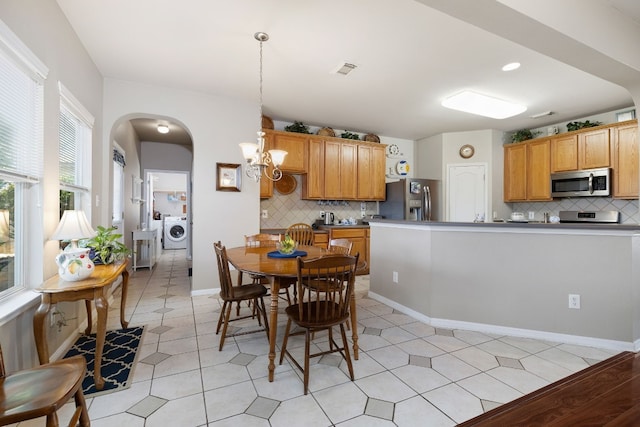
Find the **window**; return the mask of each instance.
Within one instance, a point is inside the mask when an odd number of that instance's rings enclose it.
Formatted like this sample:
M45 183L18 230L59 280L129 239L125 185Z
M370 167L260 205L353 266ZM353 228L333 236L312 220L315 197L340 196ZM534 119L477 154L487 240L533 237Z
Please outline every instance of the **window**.
M59 82L60 97L59 144L59 169L60 191L60 217L65 210L84 210L90 218L91 154L93 117L63 85Z
M41 279L42 239L42 212L39 206L41 198L41 180L43 176L43 86L48 70L10 30L4 23L0 20L0 299L31 284L38 283Z

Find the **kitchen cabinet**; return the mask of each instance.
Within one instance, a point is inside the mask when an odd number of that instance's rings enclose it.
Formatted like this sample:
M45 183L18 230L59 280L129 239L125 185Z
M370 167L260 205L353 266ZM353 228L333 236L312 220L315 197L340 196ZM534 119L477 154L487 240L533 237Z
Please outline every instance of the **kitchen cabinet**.
M338 227L328 227L329 235L329 239L338 239L342 238L350 240L352 243L352 249L351 254L354 255L359 252L359 260L366 266L357 274L369 274L369 227L353 227L342 226Z
M385 200L385 155L386 145L366 142L358 142L336 138L322 138L313 136L309 139L308 151L307 173L303 175L302 184L302 198L320 200L324 199L335 200Z
M357 198L361 200L385 200L385 178L386 154L384 146L374 146L358 144L357 163Z
M504 146L504 202L521 201L526 200L526 174L527 164L526 160L527 152L527 143L516 143Z
M552 173L564 171L573 171L578 169L578 138L577 134L572 134L570 135L564 135L552 138L551 141L551 171Z
M295 174L301 174L306 172L306 160L307 146L309 139L309 135L305 134L299 134L290 132L270 131L265 131L266 137L269 143L269 149L275 149L287 151L287 154L282 165L280 167L281 171Z
M551 200L550 183L550 170L551 142L548 138L507 145L504 148L504 202L534 200Z
M610 154L610 131L608 126L602 126L595 129L588 128L555 137L551 139L551 173L557 172L599 168L607 167L611 167Z
M607 127L595 130L580 132L578 135L578 165L579 169L589 169L610 167L610 129Z
M329 237L329 233L322 231L315 231L314 234L314 246L323 248L327 248L328 246Z
M611 128L611 154L613 174L613 197L624 199L638 199L640 189L639 184L640 177L639 170L639 151L638 128L637 121L634 120Z
M325 165L324 188L325 186L324 198L338 200L342 199L347 200L356 199L357 191L357 145L354 143L348 143L339 141L327 140L325 143Z

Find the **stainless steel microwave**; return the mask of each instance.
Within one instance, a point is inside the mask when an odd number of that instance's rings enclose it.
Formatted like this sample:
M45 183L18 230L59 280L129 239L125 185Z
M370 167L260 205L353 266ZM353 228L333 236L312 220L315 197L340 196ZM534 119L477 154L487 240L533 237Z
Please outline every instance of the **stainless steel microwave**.
M611 192L611 170L607 168L595 169L556 173L551 175L551 193L552 197L581 197L610 196Z

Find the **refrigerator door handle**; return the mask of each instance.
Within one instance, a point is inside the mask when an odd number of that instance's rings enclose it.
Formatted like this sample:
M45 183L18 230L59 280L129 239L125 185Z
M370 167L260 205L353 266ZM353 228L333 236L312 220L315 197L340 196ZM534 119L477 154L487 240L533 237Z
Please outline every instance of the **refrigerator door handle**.
M423 195L424 199L423 204L423 221L431 221L432 213L432 208L431 193L430 189L428 185L425 185L423 189Z

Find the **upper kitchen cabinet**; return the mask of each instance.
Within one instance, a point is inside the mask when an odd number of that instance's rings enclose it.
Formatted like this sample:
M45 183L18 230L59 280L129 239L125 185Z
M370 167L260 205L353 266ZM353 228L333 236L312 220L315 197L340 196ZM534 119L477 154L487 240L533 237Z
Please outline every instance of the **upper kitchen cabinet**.
M337 138L324 138L313 136L309 139L308 150L307 172L302 178L302 198L320 200L324 199L335 200L360 200L364 201L385 200L385 145L367 142L359 142Z
M610 167L610 144L609 127L602 126L591 130L585 129L554 137L551 140L551 173L557 172Z
M551 200L550 185L550 171L551 141L547 138L508 145L504 146L504 201L508 202L532 200Z
M325 172L324 181L325 191L324 198L329 199L341 200L342 199L347 200L356 199L357 191L357 147L355 143L351 143L331 140L325 141Z
M281 171L295 174L301 174L305 172L307 145L309 141L309 135L305 134L300 134L288 132L265 130L266 138L269 143L269 149L285 150L287 153L283 163L280 167Z
M578 169L578 136L575 134L554 137L551 141L551 172L572 171Z
M637 121L634 120L611 128L611 154L613 173L613 197L625 199L638 199L639 191L639 151L638 128Z
M582 132L578 134L578 165L579 169L589 169L610 167L610 128L602 128L595 130Z
M359 144L358 149L357 173L358 177L357 180L358 185L357 190L357 198L363 200L385 200L385 178L386 156L385 147Z

